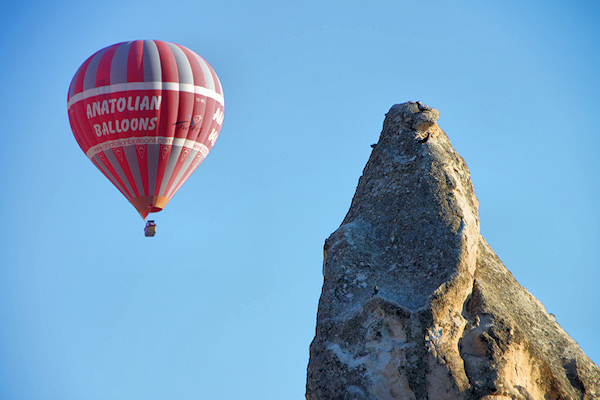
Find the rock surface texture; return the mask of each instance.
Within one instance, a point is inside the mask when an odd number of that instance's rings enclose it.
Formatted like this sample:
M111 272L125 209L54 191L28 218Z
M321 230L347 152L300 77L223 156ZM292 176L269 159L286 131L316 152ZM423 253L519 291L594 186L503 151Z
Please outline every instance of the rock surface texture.
M393 106L386 116L382 132L361 177L349 211L340 227L326 240L323 271L324 282L318 310L316 335L310 348L306 396L307 400L348 399L494 399L600 399L600 370L547 312L541 303L517 283L480 234L477 202L466 163L453 149L447 136L437 125L438 111L419 103L409 102Z

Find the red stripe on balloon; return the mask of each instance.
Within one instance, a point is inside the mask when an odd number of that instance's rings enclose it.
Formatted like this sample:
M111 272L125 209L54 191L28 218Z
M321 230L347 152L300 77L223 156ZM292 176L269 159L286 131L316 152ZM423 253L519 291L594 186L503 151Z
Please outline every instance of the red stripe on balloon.
M112 150L129 184L133 191L133 197L136 197L140 195L137 189L137 186L134 178L123 147L116 147L111 149Z
M210 149L212 145L209 140L211 133L211 127L215 113L217 109L217 104L216 100L210 98L206 98L206 107L204 111L204 116L201 131L196 141L207 146Z
M170 192L173 185L174 185L175 181L185 162L189 154L190 150L189 148L183 147L180 153L169 179L164 191L165 195Z
M144 82L143 55L143 41L138 40L131 43L129 50L127 62L127 82Z
M140 170L141 178L143 186L144 195L150 195L148 180L148 163L147 144L137 145L136 144L135 149L138 165Z
M204 114L206 106L206 101L201 101L206 99L205 96L195 94L194 96L191 114L193 125L188 131L187 136L188 140L196 141L201 131L203 120L206 116ZM206 81L202 67L195 54L188 49L182 46L177 46L183 51L187 58L193 73L194 81L194 86L206 87Z
M116 50L117 45L109 47L102 56L98 64L96 72L96 81L95 86L98 87L109 85L111 84L110 79L111 65L114 54Z
M176 46L183 51L187 58L189 63L192 70L194 81L194 85L197 86L206 87L206 81L203 70L195 54L190 50L182 46L178 45Z
M164 176L169 157L172 149L172 145L160 145L159 150L158 159L159 157L158 165L156 181L155 189L153 194L156 196L163 195L160 190Z
M158 41L155 41L159 53L161 65L162 79L163 82L179 82L179 76L176 62L175 57L172 52L167 43Z
M83 63L74 79L75 81L75 87L74 94L80 93L83 92L84 78L88 67L93 58L93 56L89 58Z

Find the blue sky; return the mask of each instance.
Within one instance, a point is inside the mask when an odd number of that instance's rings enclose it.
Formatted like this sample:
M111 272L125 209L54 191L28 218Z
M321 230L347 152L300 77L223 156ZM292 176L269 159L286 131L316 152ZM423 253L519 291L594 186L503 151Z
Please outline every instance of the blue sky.
M303 399L309 344L313 337L320 291L323 241L340 225L388 109L395 103L418 100L440 110L439 123L469 167L480 204L481 232L519 282L537 297L597 364L600 360L597 333L600 328L599 254L600 228L599 138L596 117L600 104L599 6L595 2L537 1L526 2L284 1L142 1L14 2L4 6L0 19L0 67L4 80L0 103L4 152L0 159L2 227L0 235L0 398L17 400L146 399ZM71 134L66 111L67 88L79 65L94 52L113 43L136 39L157 39L179 43L201 54L218 73L225 92L225 120L214 150L163 211L155 216L159 232L152 240L142 237L143 223L136 211L82 153Z

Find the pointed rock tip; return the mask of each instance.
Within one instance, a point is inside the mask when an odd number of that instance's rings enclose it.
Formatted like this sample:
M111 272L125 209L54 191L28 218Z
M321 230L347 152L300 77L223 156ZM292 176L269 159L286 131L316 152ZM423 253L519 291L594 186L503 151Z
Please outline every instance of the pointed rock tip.
M439 111L420 102L421 101L414 102L410 101L405 103L395 104L386 115L384 125L390 124L399 124L402 130L412 130L418 132L425 131L435 125L439 117Z

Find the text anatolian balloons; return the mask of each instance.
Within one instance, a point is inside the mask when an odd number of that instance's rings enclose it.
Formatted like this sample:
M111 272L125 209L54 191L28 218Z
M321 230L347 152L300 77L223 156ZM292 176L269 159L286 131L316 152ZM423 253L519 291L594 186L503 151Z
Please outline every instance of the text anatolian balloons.
M224 107L223 91L216 74L206 61L193 51L177 44L154 40L139 40L112 45L97 52L85 61L74 76L68 92L68 115L75 138L86 155L135 207L144 219L149 213L161 211L175 193L209 153L219 134L223 119Z

